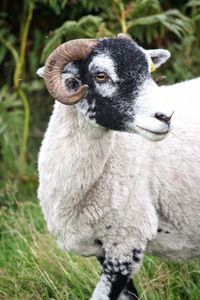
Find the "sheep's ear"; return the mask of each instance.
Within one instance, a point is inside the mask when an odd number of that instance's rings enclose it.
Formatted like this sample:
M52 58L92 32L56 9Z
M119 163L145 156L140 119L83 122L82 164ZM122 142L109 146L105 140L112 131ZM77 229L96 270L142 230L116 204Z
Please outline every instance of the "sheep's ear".
M71 64L70 62L67 66L66 64L63 70L63 73L73 73L74 75L78 75L78 70L75 66L73 62ZM36 74L40 77L44 78L44 67L45 66L41 67L37 70Z
M77 91L80 88L81 84L78 69L74 63L72 62L67 65L66 64L61 75L61 78L67 90L71 92ZM36 74L41 77L44 78L44 66L37 70Z
M164 63L169 59L171 54L170 53L168 50L160 49L152 49L150 50L146 50L147 55L148 55L153 63L153 64L155 68L155 69L159 67L160 65Z
M44 65L43 67L39 68L36 73L38 76L44 78Z

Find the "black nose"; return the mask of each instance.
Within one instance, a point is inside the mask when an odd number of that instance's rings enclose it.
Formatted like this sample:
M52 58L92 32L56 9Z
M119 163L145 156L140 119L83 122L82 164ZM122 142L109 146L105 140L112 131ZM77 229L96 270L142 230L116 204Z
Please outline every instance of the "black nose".
M159 113L158 111L155 115L155 119L156 118L160 121L168 125L169 125L171 118L173 114L173 113L170 115L166 115L163 113Z

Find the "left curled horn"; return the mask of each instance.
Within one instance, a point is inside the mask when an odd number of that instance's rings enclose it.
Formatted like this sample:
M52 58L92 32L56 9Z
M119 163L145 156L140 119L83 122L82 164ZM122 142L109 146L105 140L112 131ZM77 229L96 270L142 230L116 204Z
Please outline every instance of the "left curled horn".
M83 59L88 56L92 49L96 44L96 40L90 39L76 39L78 40L73 40L62 44L53 51L49 56L45 64L44 74L44 78L45 84L50 94L57 100L64 104L72 105L80 101L87 93L88 89L88 85L82 85L76 92L70 93L66 90L61 80L61 74L63 70L64 66L70 62Z

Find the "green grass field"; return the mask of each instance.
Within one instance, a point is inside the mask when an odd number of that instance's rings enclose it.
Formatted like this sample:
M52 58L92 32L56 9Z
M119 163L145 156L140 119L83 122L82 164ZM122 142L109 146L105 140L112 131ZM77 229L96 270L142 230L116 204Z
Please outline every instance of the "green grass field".
M73 254L64 253L59 250L51 236L47 233L45 225L36 197L36 183L20 183L6 182L0 193L1 207L0 220L1 218L0 229L1 234L0 247L0 299L18 300L42 300L51 299L62 300L66 299L73 300L85 300L89 298L98 280L100 269L98 264L94 258L89 259L80 257ZM179 264L166 262L150 257L146 257L142 269L136 277L136 284L142 300L200 300L200 261L194 261L189 263Z

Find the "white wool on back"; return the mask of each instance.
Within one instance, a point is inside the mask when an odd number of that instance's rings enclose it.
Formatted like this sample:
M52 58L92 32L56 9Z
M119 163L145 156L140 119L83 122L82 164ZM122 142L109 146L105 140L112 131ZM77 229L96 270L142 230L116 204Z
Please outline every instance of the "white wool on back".
M200 252L200 145L200 92L200 78L170 86L159 87L154 96L157 100L172 106L175 112L172 118L174 129L165 140L155 143L148 141L136 134L116 132L95 126L85 119L76 106L70 107L56 102L40 151L38 168L40 185L38 191L38 195L44 216L47 222L49 231L55 236L60 247L65 250L71 250L83 255L103 255L103 249L95 240L100 240L103 244L105 251L120 259L134 248L144 250L148 241L148 246L147 250L152 253L169 257L176 260L199 256Z

